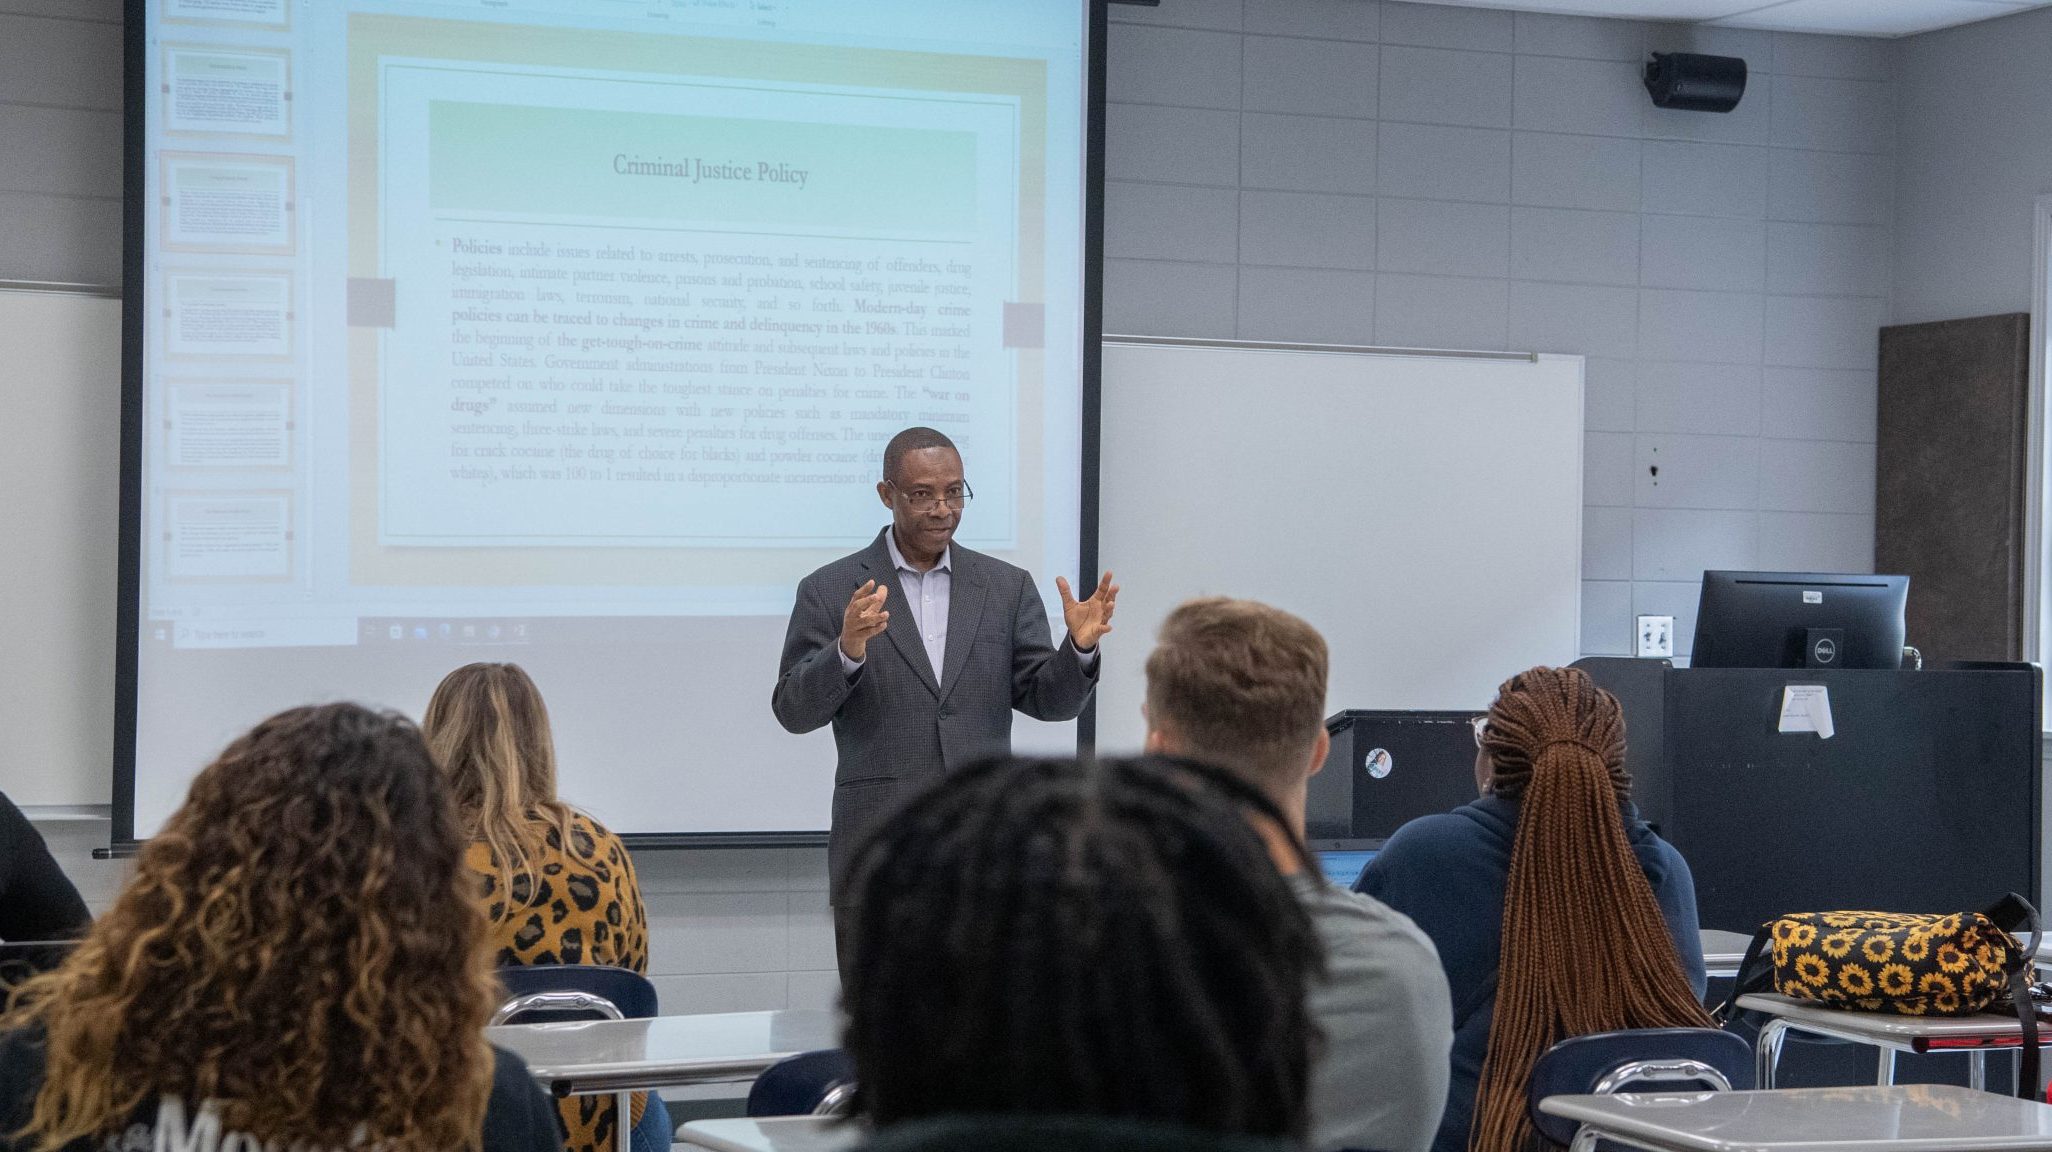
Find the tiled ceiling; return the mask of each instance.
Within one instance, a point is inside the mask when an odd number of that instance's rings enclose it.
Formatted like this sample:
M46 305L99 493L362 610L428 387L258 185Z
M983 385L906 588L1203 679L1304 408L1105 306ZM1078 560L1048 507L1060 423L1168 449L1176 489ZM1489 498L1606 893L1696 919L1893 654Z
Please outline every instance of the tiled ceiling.
M1885 37L1903 36L1993 18L2052 4L2052 0L1430 0L1437 3L1570 14L1701 23L1724 27Z

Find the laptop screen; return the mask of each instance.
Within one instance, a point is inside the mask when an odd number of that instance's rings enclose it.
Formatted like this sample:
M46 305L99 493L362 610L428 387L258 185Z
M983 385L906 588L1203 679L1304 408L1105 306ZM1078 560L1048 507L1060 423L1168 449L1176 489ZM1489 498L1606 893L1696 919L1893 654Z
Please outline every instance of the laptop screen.
M1326 851L1317 853L1325 877L1333 885L1351 890L1367 863L1375 857L1376 850L1358 850Z

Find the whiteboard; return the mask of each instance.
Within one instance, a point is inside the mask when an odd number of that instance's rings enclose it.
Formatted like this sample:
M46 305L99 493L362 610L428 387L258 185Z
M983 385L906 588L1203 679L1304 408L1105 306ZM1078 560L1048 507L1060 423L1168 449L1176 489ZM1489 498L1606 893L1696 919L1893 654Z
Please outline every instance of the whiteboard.
M121 301L66 293L10 291L0 285L0 408L8 417L0 438L0 603L7 605L9 624L0 645L6 664L0 675L0 787L20 805L80 805L109 803L113 749L119 483Z
M1532 665L1569 663L1580 654L1583 360L1580 356L1434 353L1107 338L1103 357L1100 475L1100 559L1123 588L1098 699L1098 748L1109 753L1134 751L1143 740L1144 658L1167 611L1189 597L1217 594L1258 599L1300 615L1323 632L1333 652L1327 714L1347 708L1481 710L1507 676Z

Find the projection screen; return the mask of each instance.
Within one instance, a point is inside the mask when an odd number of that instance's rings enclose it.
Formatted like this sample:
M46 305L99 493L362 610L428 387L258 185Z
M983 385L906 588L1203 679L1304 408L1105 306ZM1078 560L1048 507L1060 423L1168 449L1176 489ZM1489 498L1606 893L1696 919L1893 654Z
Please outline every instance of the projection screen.
M551 707L564 796L624 834L803 841L826 828L833 755L829 734L788 735L768 708L785 621L802 575L869 542L889 517L875 494L883 442L903 426L932 425L960 444L975 497L958 540L1032 570L1060 634L1052 581L1086 562L1086 376L1097 340L1093 24L1091 0L130 0L123 641L114 841L147 839L226 740L272 711L347 698L419 715L441 675L472 660L515 661L531 672ZM1074 729L1022 722L1022 747L1073 748Z

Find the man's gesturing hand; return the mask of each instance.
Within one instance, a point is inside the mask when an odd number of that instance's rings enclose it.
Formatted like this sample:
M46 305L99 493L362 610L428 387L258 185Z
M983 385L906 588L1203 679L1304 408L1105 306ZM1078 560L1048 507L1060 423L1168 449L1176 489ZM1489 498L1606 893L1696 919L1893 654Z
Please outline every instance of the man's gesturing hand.
M864 661L867 641L886 630L889 614L884 608L889 590L870 579L856 590L845 609L839 643L841 650L849 660L859 663Z
M1071 638L1077 648L1085 650L1094 649L1101 637L1112 630L1111 622L1119 589L1110 572L1106 572L1090 597L1081 601L1076 600L1066 579L1057 576L1057 586L1061 599L1064 618Z

